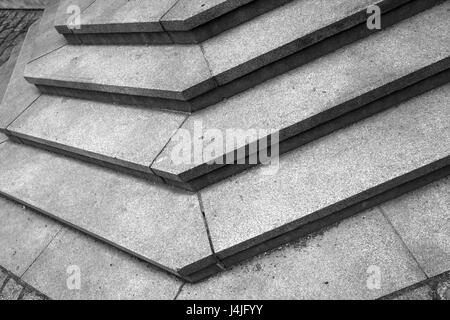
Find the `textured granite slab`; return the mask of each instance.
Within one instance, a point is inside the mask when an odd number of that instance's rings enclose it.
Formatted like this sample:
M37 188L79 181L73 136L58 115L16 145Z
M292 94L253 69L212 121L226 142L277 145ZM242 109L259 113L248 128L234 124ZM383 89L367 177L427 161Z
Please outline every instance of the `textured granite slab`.
M189 299L210 300L222 299L227 300L264 300L269 299L280 300L335 300L354 300L375 299L426 279L425 277L389 223L377 209L372 209L312 236L304 238L291 244L254 258L222 274L198 284L188 284L184 286L178 299L183 300ZM379 283L372 281L379 279Z
M24 204L40 212L74 227L170 272L178 275L178 269L188 266L201 259L212 255L197 196L180 192L96 166L87 164L48 152L18 144L7 142L0 145L0 159L2 170L0 174L0 193Z
M107 92L122 94L181 100L186 100L210 90L216 86L211 76L205 59L199 46L195 45L186 46L85 46L67 45L28 64L25 71L25 78L33 84L62 87L68 87L72 89Z
M33 41L37 34L38 30L38 24L34 23L30 28L25 39L23 44L8 86L0 106L0 131L2 131L15 119L34 101L38 98L40 94L36 87L28 82L23 78L23 74L27 61L31 58L33 47Z
M43 9L52 4L58 1L59 0L6 0L8 1L4 1L0 2L0 9L22 9L31 10Z
M398 232L428 277L433 277L450 270L450 177L437 182L420 191L414 192L385 204L382 207L386 215ZM446 134L450 135L448 129Z
M20 277L21 277L53 239L61 230L62 226L48 218L34 213L20 205L4 198L0 197L0 233L0 246L3 250L0 250L0 265Z
M22 139L44 144L72 153L110 163L117 166L128 168L147 175L153 175L150 165L180 126L187 116L180 113L165 112L151 109L117 105L55 96L42 95L14 122L8 128L9 133Z
M65 228L54 240L25 274L23 280L43 292L52 299L61 300L168 300L174 299L182 283L177 279L110 246L78 232ZM70 290L67 285L68 276L80 270L81 286L79 290Z
M213 244L218 255L222 260L245 249L256 247L317 220L333 219L333 214L361 203L364 209L364 201L415 180L419 183L423 176L437 170L441 170L441 175L450 174L450 130L448 102L450 98L450 85L446 85L394 108L307 145L281 157L278 171L268 174L263 167L229 179L201 191L203 205ZM340 219L338 214L334 219Z
M204 130L219 130L224 137L228 129L239 129L245 131L250 129L279 131L281 141L292 137L356 109L401 89L411 85L450 67L450 1L422 13L380 33L369 37L258 86L190 116L181 128L180 133L188 132L193 138L195 126L201 124ZM189 157L190 161L176 163L171 155L183 142L175 136L157 159L152 167L158 174L175 181L188 181L214 170L217 166L207 164L208 159L196 162L193 154ZM257 138L249 136L247 141L241 141L231 150L225 150L225 154L233 152L255 142ZM204 150L211 145L211 141L205 138L202 142ZM220 159L222 155L218 154L216 159Z

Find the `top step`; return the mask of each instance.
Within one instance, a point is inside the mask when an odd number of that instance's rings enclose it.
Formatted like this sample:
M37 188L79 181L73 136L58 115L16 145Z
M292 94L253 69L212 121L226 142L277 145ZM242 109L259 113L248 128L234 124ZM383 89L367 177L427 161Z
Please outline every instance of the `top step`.
M69 43L76 44L184 44L199 43L262 14L293 0L190 0L113 0L61 0L55 25L58 32L64 35Z

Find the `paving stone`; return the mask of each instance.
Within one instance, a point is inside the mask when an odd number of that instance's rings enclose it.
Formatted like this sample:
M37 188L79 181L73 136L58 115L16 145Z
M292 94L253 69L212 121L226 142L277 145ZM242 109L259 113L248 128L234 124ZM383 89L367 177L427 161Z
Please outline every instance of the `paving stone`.
M2 100L8 86L10 79L15 67L16 62L20 52L21 46L22 48L22 43L17 44L12 51L10 56L7 62L2 65L1 64L0 71L0 104Z
M4 1L0 2L0 9L28 9L26 10L35 9L43 9L47 6L52 4L53 3L59 0L7 0L9 1Z
M321 233L255 258L222 274L198 284L186 285L180 294L179 299L305 299L374 299L403 288L425 279L425 277L406 250L390 225L377 209L373 209L343 222Z
M24 42L9 84L0 106L0 130L4 129L39 96L39 92L34 85L28 83L23 77L25 66L32 54L33 42L38 30L38 24L36 23L30 27Z
M15 281L14 279L10 278L6 284L3 288L3 289L0 293L0 300L16 300L19 298L21 291L22 293L23 288L20 284Z
M47 299L43 296L39 294L34 291L30 291L25 293L24 293L21 299L21 300L30 301L36 301L45 300Z
M214 19L220 16L252 1L253 0L211 0L207 1L197 0L180 0L173 6L163 18L161 22L167 30L179 31L184 30L184 31L189 30Z
M416 16L382 32L344 48L324 57L206 109L196 112L182 125L183 133L186 129L193 137L195 124L201 123L205 131L210 129L219 130L225 135L226 129L238 129L242 130L257 129L280 131L280 140L286 139L345 113L354 110L399 88L411 85L410 78L405 77L443 59L448 59L450 52L450 19L448 19L450 3L447 3ZM203 167L205 162L195 162L173 163L172 153L179 144L179 139L173 139L157 159L152 169L174 180L187 179L204 174ZM204 139L203 149L212 143L209 139ZM249 137L247 144L255 142L255 138ZM238 143L237 149L245 144Z
M37 260L24 276L24 280L48 296L53 299L144 299L148 300L159 299L174 299L182 282L167 274L129 256L129 255L80 233L68 229L60 233L41 256ZM80 273L80 290L77 290L76 281L71 281L79 269Z
M81 28L72 30L75 33L87 33L126 32L162 32L163 29L159 21L178 0L168 0L164 1L156 0L137 0L133 1L123 0L97 0L82 13L81 18Z
M36 84L67 87L74 89L89 90L179 100L186 100L212 89L215 85L201 50L198 45L180 46L169 45L165 46L87 46L67 45L28 64L24 74L27 80Z
M448 158L450 154L449 125L450 109L445 106L450 97L450 85L446 85L378 115L309 144L281 157L277 172L271 172L262 167L251 170L203 190L201 194L213 244L218 254L223 250L235 246L239 248L245 241L247 247L271 238L288 231L303 220L310 221L323 217L332 212L374 196L371 192L383 192L388 188L396 187L410 173L438 162L443 166L448 165Z
M203 43L204 52L214 75L220 84L224 84L265 65L302 49L324 38L362 22L366 19L366 6L379 2L378 0L356 0L352 1L344 0L306 0L297 0L228 31ZM329 27L334 23L355 14L363 10L365 14L349 19L337 27ZM313 33L323 28L327 28L319 35Z
M450 217L448 213L450 212L450 178L448 178L437 182L418 192L412 192L399 199L394 200L387 203L382 206L386 214L417 260L429 277L433 277L449 270L450 270ZM448 129L446 133L449 138L450 132ZM441 103L445 103L444 99Z
M22 145L6 142L0 146L0 160L2 168L0 175L0 193L26 204L30 207L75 227L167 270L174 273L179 269L211 255L210 246L196 195L184 193L120 173Z
M57 10L59 6L59 2L57 1L49 6L44 11L43 15L39 23L39 30L37 35L35 39L34 38L33 52L29 60L34 60L67 44L66 40L62 35L58 33L54 27L55 19Z
M0 246L2 249L0 252L0 265L13 272L20 277L51 241L56 234L60 231L61 227L52 220L27 210L22 206L0 197L0 219L2 223L0 226Z
M417 288L413 289L403 293L402 294L391 299L392 300L419 300L417 301L433 300L432 291L432 290L428 285L424 285Z
M133 169L153 176L150 165L180 126L187 116L181 113L165 112L144 108L117 105L53 96L42 95L39 99L22 114L8 129L16 136L56 147L61 149Z
M0 288L1 288L5 281L8 277L8 274L2 270L0 268Z

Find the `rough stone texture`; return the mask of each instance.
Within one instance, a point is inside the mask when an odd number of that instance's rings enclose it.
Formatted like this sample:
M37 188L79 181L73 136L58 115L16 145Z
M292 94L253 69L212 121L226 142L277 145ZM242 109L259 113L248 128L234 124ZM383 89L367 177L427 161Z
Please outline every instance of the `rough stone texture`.
M450 270L450 178L448 178L437 182L420 191L414 192L385 204L382 207L390 220L414 255L424 271L430 278ZM450 136L449 130L447 129L448 136Z
M392 300L419 300L417 301L433 300L432 291L432 289L427 285L422 285L424 286L407 291L396 297L391 299Z
M2 143L6 141L7 139L8 141L8 137L4 134L0 132L0 143Z
M4 64L8 60L13 48L22 42L28 29L41 15L41 11L15 10L0 10L0 66Z
M23 287L12 278L10 278L4 286L1 292L0 293L0 300L17 300L19 297L23 289Z
M0 193L18 200L39 211L49 215L146 260L171 272L211 255L211 252L198 200L196 195L184 193L96 166L88 164L22 145L6 142L0 146L0 161L2 169L0 176Z
M29 211L23 207L5 199L0 197L0 232L0 261L0 265L4 267L19 276L23 275L25 271L46 247L60 230L62 228L53 221L47 218Z
M446 85L378 115L309 144L281 157L278 171L269 175L264 166L229 179L202 191L205 211L216 253L302 218L309 217L320 210L355 196L363 196L363 192L449 156L450 152L450 125L447 120L450 116L450 109L446 107L450 97L450 85Z
M30 84L24 79L23 74L27 61L29 60L32 54L33 46L33 41L38 31L38 24L34 23L30 28L23 44L7 89L0 106L0 131L4 129L40 95L38 90L34 85Z
M443 5L418 15L380 33L341 49L329 55L251 89L247 91L194 114L183 124L182 129L188 130L193 137L195 123L202 123L204 130L217 129L224 133L229 129L259 129L280 131L280 139L285 139L301 132L305 131L338 115L361 106L391 92L390 89L377 90L382 86L393 87L392 83L424 67L450 56L450 21L449 17L450 1ZM203 164L193 162L178 164L173 163L171 155L176 145L181 142L174 138L158 158L152 168L176 179L183 175L196 175L195 170ZM212 142L207 139L203 139L204 148ZM247 143L256 142L251 136ZM401 86L406 86L405 81L400 81ZM358 97L362 98L355 102Z
M56 14L59 4L58 0L54 3L45 10L41 19L39 23L39 30L38 34L34 40L33 51L30 61L38 58L67 44L65 39L62 35L57 32L54 26Z
M398 290L425 279L425 277L406 250L390 225L378 210L374 209L347 220L317 235L256 258L227 272L198 284L185 286L178 299L373 299ZM370 287L375 268L380 271L380 286Z
M81 14L90 6L96 1L94 0L60 0L55 19L55 28L60 32L67 33L71 33L72 31L68 26L68 24L73 24L73 18L78 12Z
M224 14L248 3L254 0L211 0L207 1L199 0L178 0L176 3L163 18L161 22L167 30L189 30L216 18Z
M37 260L24 276L24 280L53 299L173 299L181 285L180 281L173 277L151 267L108 245L103 244L77 232L66 229L65 231L59 234L43 254ZM77 266L80 271L81 286L80 290L72 290L67 285L68 279L72 273L67 272L70 266Z
M10 79L15 67L16 62L20 52L21 46L22 48L22 42L14 47L7 62L0 66L0 104L7 89Z
M47 299L43 296L33 291L29 292L24 293L21 300L30 301L38 301L45 300Z
M164 15L178 0L168 0L164 1L156 0L137 0L133 1L123 0L97 0L82 13L81 18L81 29L73 29L73 33L81 33L130 32L160 32L164 30L159 21Z
M380 1L377 0L359 0L355 1L341 0L297 0L230 30L203 43L204 52L214 75L220 84L226 83L276 60L298 51L307 46L337 32L337 29L344 30L356 24L361 20L366 18L365 14L360 16L359 19L353 19L341 24L338 28L330 28L330 25L364 9L369 5ZM328 26L328 31L319 36L312 33ZM309 35L308 39L299 40Z
M31 83L46 85L68 87L74 89L90 90L169 99L186 100L212 89L215 85L200 47L196 45L181 46L88 46L67 45L28 64L25 71L25 76Z
M149 167L157 156L185 119L187 115L129 106L124 106L53 96L43 95L26 110L13 124L8 127L8 131L19 137L55 146L61 149L137 170L148 175L154 175Z
M8 274L4 271L1 269L0 270L0 288L2 287L5 281L8 277Z

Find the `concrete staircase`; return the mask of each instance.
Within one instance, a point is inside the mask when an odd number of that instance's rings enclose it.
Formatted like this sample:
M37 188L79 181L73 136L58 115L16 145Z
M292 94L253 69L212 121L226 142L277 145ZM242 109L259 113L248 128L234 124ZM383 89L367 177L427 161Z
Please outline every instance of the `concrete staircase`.
M11 138L0 144L0 193L191 282L196 282L254 256L448 175L450 171L450 70L450 1L347 1L314 0L282 1L275 5L270 1L210 1L202 7L203 1L75 1L64 0L46 10L40 23L29 30L0 109L0 130ZM230 129L269 129L270 143L264 145L262 137L249 137L218 153L197 160L189 138L198 135L198 123L202 129L198 140L201 156L216 141L204 131L225 132ZM259 166L249 160L265 149L272 155L278 148L281 156L277 167ZM374 4L381 6L382 31L368 29L366 7ZM82 13L80 29L69 29L67 8L76 4ZM180 149L190 150L187 162L176 163L173 154ZM223 162L231 155L235 155L235 163Z

